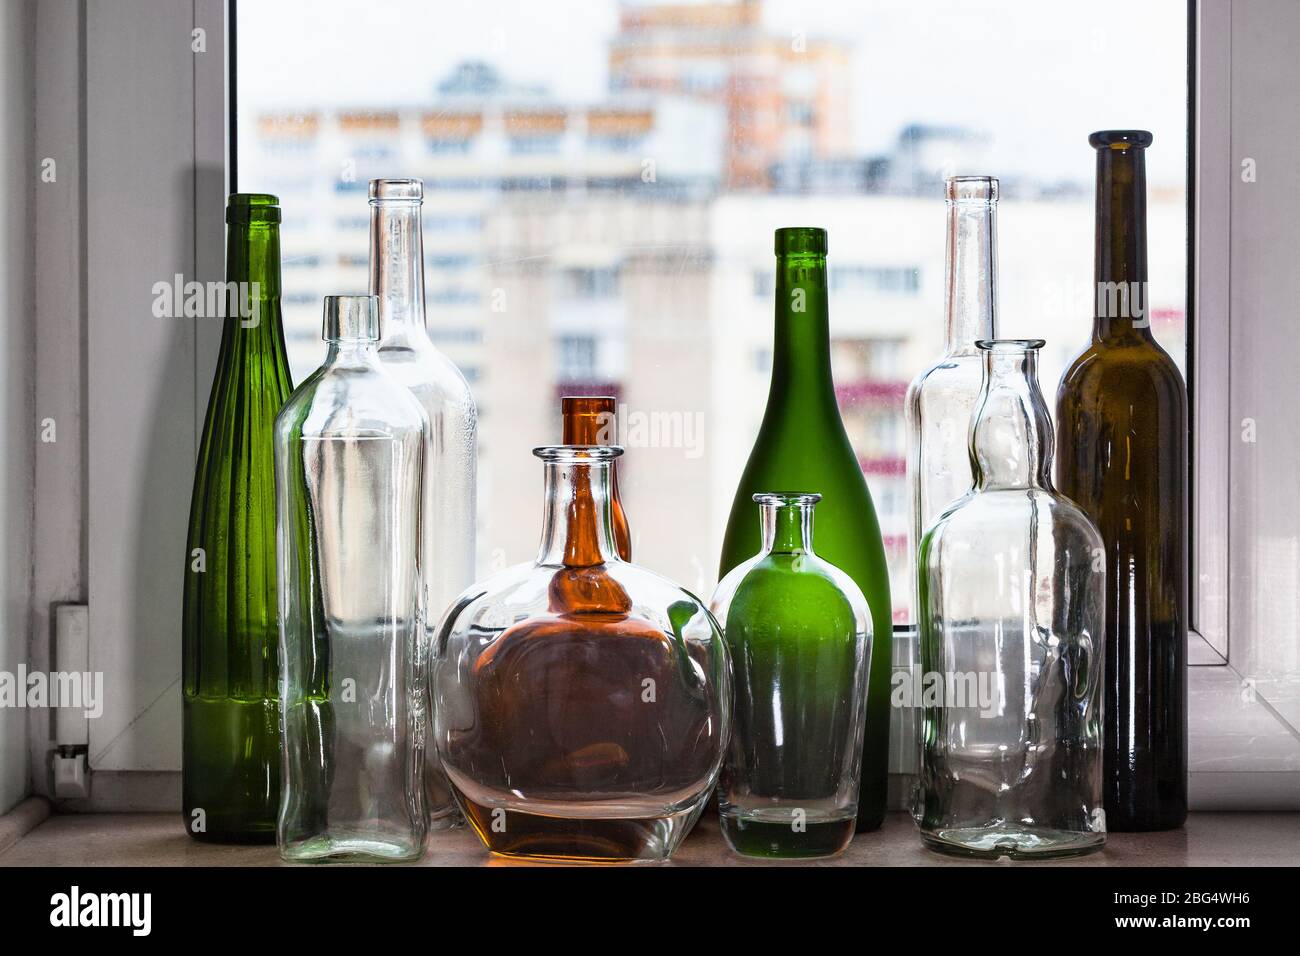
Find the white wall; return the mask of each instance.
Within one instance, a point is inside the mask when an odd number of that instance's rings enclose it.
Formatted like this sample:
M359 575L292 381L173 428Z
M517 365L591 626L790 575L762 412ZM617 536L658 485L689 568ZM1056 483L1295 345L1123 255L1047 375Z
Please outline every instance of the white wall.
M33 107L31 57L33 19L31 4L25 0L0 4L0 167L7 181L0 193L0 430L4 434L0 455L0 671L13 673L27 661L31 575L31 528L34 444L36 421L33 414L33 263L30 218L33 188L38 169L32 155ZM28 793L29 781L25 709L0 708L0 813L9 809Z

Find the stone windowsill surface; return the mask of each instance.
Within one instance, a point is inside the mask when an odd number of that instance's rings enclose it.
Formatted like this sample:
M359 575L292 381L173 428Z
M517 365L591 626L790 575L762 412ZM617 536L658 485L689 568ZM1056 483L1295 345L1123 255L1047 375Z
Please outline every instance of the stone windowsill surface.
M275 847L223 846L197 843L188 837L177 814L54 814L0 853L0 866L269 866L281 864ZM1146 834L1112 834L1104 850L1090 856L1040 864L1052 866L1300 866L1300 813L1193 813L1182 831ZM892 812L880 832L859 835L844 854L834 859L793 863L774 863L739 858L728 850L719 834L715 819L706 816L674 856L670 866L979 866L1035 865L958 860L923 849L908 815ZM465 828L432 834L422 866L515 865L514 861L488 855L473 832Z

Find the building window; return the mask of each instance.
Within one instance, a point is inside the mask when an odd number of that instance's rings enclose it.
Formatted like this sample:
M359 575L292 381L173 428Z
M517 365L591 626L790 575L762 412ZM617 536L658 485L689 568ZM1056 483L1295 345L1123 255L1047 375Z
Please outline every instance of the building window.
M596 378L597 364L597 341L594 336L566 335L556 339L557 363L561 380L568 381L588 381Z

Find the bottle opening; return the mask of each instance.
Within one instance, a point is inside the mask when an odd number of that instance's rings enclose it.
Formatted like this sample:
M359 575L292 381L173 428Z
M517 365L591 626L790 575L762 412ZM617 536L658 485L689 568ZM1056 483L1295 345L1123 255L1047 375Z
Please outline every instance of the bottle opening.
M329 295L324 298L323 337L327 342L354 342L371 343L379 341L378 297L371 295Z
M616 398L612 396L563 396L561 400L563 441L564 445L604 445L613 444L614 422L616 411Z
M1147 148L1153 143L1153 135L1149 131L1141 130L1104 130L1092 133L1089 137L1089 144L1095 148L1107 148L1122 151L1132 148Z
M945 179L947 202L977 202L988 203L997 202L999 195L999 184L996 178L984 176L954 176Z
M422 202L423 194L423 183L421 179L372 179L369 184L369 202L396 201Z
M265 193L235 193L228 196L225 220L229 224L246 224L254 221L276 223L281 222L281 213L278 196Z
M623 454L624 448L614 445L556 445L535 447L532 454L547 463L576 464L594 464L607 463L614 460Z
M804 255L824 256L828 254L828 236L826 230L818 227L783 227L775 231L775 252L777 256Z
M976 347L983 351L998 353L1008 353L1038 351L1045 346L1045 339L998 339L988 340L982 339L975 342Z
M809 506L817 504L822 499L822 495L818 493L790 492L761 492L753 495L751 499L760 505L787 506Z

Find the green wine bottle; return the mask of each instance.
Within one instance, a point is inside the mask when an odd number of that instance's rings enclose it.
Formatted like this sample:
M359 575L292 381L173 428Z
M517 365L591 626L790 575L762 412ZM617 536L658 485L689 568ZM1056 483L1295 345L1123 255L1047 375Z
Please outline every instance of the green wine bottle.
M821 228L801 227L777 229L775 238L776 266L775 344L770 392L762 423L734 499L725 533L719 577L760 551L760 524L753 494L775 491L804 491L822 494L818 512L818 555L848 574L862 591L870 607L874 637L870 660L857 831L878 829L884 817L888 774L892 609L885 551L871 496L840 417L831 374L826 262L828 233Z
M219 842L274 842L280 790L280 758L273 423L291 388L282 329L278 198L263 194L233 194L227 206L227 309L219 357L206 415L196 468L186 555L183 628L183 810L187 831L197 839Z
M1103 790L1107 829L1124 832L1175 829L1184 825L1188 810L1187 537L1188 421L1186 388L1177 366L1152 335L1148 290L1145 155L1153 136L1139 129L1094 132L1088 141L1097 152L1095 267L1096 299L1091 339L1062 376L1057 397L1057 484L1097 524L1105 546L1106 593Z

